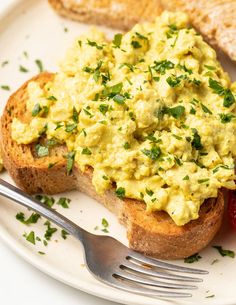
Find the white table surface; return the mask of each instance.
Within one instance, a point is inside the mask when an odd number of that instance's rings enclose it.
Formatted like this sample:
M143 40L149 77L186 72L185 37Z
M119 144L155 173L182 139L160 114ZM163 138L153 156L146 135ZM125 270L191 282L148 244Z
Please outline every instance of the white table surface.
M14 253L0 240L0 304L5 305L13 305L17 304L22 305L40 305L44 304L68 305L118 305L118 303L107 301L87 294L67 286L49 277L30 265ZM0 0L0 11L12 2L12 0Z

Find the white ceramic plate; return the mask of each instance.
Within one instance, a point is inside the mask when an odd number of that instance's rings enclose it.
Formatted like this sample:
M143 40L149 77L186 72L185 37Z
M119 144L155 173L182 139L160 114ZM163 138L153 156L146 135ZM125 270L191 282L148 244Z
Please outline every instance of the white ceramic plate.
M145 305L186 304L219 304L223 305L236 304L236 296L235 292L236 282L236 260L228 257L223 258L210 245L201 253L202 259L193 266L208 270L210 275L204 276L204 282L199 284L199 289L193 292L193 299L176 301L160 300L131 294L111 288L100 283L91 276L83 264L83 253L80 244L71 237L64 241L60 235L60 229L46 248L40 241L34 246L25 240L21 234L35 230L37 236L42 237L45 231L45 227L41 219L38 224L28 228L15 219L16 213L23 210L28 216L29 212L7 200L0 198L0 237L16 252L36 267L55 278L69 285L97 296L125 304ZM88 29L88 26L62 19L55 14L45 0L17 0L6 10L0 13L0 85L9 85L12 93L26 80L38 72L35 60L41 59L45 68L50 71L55 71L57 63L63 55L66 48L75 37ZM69 209L58 208L58 210L87 230L94 232L95 226L99 226L99 233L102 227L101 221L104 216L110 224L109 233L124 243L128 243L125 236L125 229L118 223L116 218L103 207L93 200L77 192L73 192L64 195L72 199ZM225 225L212 244L236 251L236 234L229 230L226 220ZM235 65L223 56L221 61L228 72L236 79ZM1 111L10 93L0 89ZM30 71L26 73L19 72L20 64ZM1 62L10 61L7 65L1 68ZM113 31L103 28L109 35L113 35ZM6 173L1 176L7 180L11 181ZM212 265L214 259L219 259L216 263ZM46 252L41 256L38 251ZM177 261L181 265L186 265L181 261ZM206 298L212 295L215 297Z

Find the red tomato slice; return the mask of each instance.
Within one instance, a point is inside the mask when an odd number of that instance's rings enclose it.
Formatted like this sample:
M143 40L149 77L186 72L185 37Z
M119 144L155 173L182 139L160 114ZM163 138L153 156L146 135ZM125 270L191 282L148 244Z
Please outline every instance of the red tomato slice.
M236 191L230 191L229 193L228 210L229 217L230 223L233 229L236 231Z

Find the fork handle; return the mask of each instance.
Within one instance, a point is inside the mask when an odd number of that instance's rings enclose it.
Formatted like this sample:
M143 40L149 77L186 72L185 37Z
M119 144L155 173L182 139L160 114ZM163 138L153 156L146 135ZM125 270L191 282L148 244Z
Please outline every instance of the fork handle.
M0 180L0 195L10 199L21 205L30 209L38 213L54 223L78 239L83 243L84 239L89 233L56 211L43 203L33 198L14 186L1 179Z

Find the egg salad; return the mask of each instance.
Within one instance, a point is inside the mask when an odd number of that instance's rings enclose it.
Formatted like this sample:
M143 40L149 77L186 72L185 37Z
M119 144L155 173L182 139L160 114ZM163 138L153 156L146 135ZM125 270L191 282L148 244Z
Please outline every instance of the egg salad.
M189 24L188 17L182 13L165 12L152 23L138 24L126 34L116 34L112 41L108 41L103 33L94 28L76 40L67 53L54 80L48 83L42 88L35 82L30 82L27 89L28 93L27 110L32 116L31 122L25 123L14 118L12 125L12 138L19 144L35 143L38 157L50 156L50 148L57 144L66 144L68 151L66 157L68 175L74 164L83 172L88 165L93 168L92 182L97 192L102 193L111 188L115 188L116 195L122 199L126 197L144 201L148 213L162 210L167 212L179 227L198 217L201 204L208 198L217 196L219 188L235 189L234 159L236 155L236 105L235 100L236 84L232 84L216 58L216 53ZM39 141L41 137L47 137L47 144L41 145ZM49 163L49 170L54 165Z

